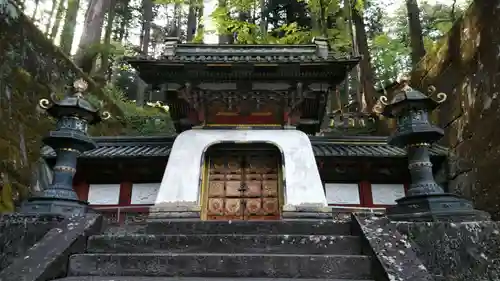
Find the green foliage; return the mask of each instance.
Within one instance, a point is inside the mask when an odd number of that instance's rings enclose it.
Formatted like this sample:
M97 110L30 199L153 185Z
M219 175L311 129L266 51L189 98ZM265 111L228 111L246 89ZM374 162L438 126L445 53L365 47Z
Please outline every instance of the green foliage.
M363 0L354 0L354 8L359 11L363 12L365 9L365 7L367 3Z
M13 20L17 20L18 19L20 14L16 6L9 0L0 0L0 19L4 21L5 21L6 24L10 24L12 19Z
M12 186L10 182L4 177L6 176L2 176L2 178L0 182L0 214L13 212L15 208L13 197L14 197Z
M196 33L192 41L192 43L203 43L205 30L204 28L201 28L197 29Z
M124 93L115 86L111 84L107 84L103 89L104 94L110 98L121 110L123 112L123 116L113 117L125 126L120 134L131 135L170 135L176 133L168 111L168 108L163 107L159 104L152 104L142 107L138 107L134 102L127 99ZM99 100L95 97L89 97L89 100L94 104L98 104Z
M156 4L161 5L180 4L189 5L194 7L199 8L203 6L203 0L154 0L153 3Z
M410 53L410 48L403 43L396 39L392 38L387 34L380 34L371 40L372 67L373 67L377 79L381 85L377 86L382 86L385 84L395 80L399 75L408 71L411 69L409 57Z

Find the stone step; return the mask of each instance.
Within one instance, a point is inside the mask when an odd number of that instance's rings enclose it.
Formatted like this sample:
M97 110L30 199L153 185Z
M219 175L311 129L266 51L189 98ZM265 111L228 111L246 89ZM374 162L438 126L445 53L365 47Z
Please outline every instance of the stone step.
M130 235L126 234L124 235L101 235L91 236L88 241L87 252L92 253L159 253L166 252L189 253L201 252L218 253L279 253L302 254L361 254L361 245L360 238L355 236L308 235L201 235Z
M308 235L312 234L321 235L349 235L351 231L349 222L339 222L332 220L291 220L269 221L202 221L198 220L186 221L164 220L162 221L153 221L144 223L130 224L119 226L110 226L106 231L107 234L184 234L188 235L195 234L283 234Z
M344 255L303 255L281 254L225 254L203 253L194 254L178 253L160 254L78 254L70 257L69 266L69 276L132 276L171 277L179 276L190 277L202 276L207 277L248 277L287 278L321 278L354 279L371 279L371 258L366 256Z
M149 277L127 276L111 276L107 277L93 276L80 276L76 277L69 277L53 280L56 281L373 281L375 280L345 279L312 279L280 278L217 278L195 277Z

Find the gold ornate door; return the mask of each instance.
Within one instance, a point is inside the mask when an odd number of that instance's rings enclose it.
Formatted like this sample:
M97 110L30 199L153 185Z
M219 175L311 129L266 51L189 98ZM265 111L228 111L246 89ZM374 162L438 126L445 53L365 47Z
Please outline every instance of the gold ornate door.
M230 153L209 158L207 190L207 219L212 220L272 220L280 218L279 195L279 158L272 154L252 153L248 151L240 151L238 154Z

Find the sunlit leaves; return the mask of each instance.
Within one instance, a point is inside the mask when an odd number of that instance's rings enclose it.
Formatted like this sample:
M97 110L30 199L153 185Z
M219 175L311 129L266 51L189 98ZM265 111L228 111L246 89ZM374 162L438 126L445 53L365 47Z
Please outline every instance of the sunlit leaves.
M335 50L346 51L351 45L351 40L345 22L346 18L341 15L341 3L337 0L303 0L308 6L306 13L310 13L315 23L311 26L298 26L298 21L286 22L277 26L271 26L272 29L265 32L260 27L259 19L255 20L255 18L247 21L239 20L238 13L244 12L256 15L260 14L260 8L257 1L241 0L227 0L224 4L217 7L211 16L216 28L218 34L235 36L235 43L242 44L301 44L310 43L314 36L322 36L328 38L331 47ZM287 5L285 2L280 5Z
M117 87L111 84L107 84L103 89L104 94L110 98L124 113L122 121L126 124L126 128L124 129L128 135L145 135L172 134L174 131L173 125L168 111L168 107L158 102L149 102L146 106L142 107L136 106L135 101L128 100L124 92Z
M410 70L409 59L410 48L396 38L391 37L387 34L381 34L372 39L370 46L372 58L372 66L378 81L381 82L379 86L394 81L400 74Z
M0 213L4 213L13 212L15 207L14 205L13 196L13 190L10 182L5 178L2 178L0 184Z
M11 19L16 20L19 16L19 12L18 10L10 1L6 0L0 0L0 14L0 18L8 24L9 24Z
M162 5L181 4L188 5L196 7L202 7L203 5L203 0L154 0L153 3L155 4Z

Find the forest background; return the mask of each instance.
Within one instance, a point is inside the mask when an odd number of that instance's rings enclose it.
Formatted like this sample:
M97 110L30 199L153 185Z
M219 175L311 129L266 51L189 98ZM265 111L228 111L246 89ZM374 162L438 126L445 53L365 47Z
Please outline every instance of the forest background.
M432 52L438 42L450 29L453 24L470 4L470 0L435 0L429 1L403 0L222 0L18 0L25 12L56 46L72 57L76 64L103 84L114 99L122 100L125 113L131 113L129 117L145 115L143 104L155 101L156 95L139 79L134 71L119 59L124 56L160 56L165 37L178 37L182 42L254 44L297 44L310 43L313 37L320 36L327 38L333 51L340 55L361 55L363 59L358 68L350 74L341 92L343 104L355 101L360 105L357 110L370 111L377 98L376 89L396 80L399 74L409 73L427 52ZM139 128L140 134L163 134L172 130L170 122L154 122L148 125L137 119L143 128ZM134 107L126 98L135 101Z

